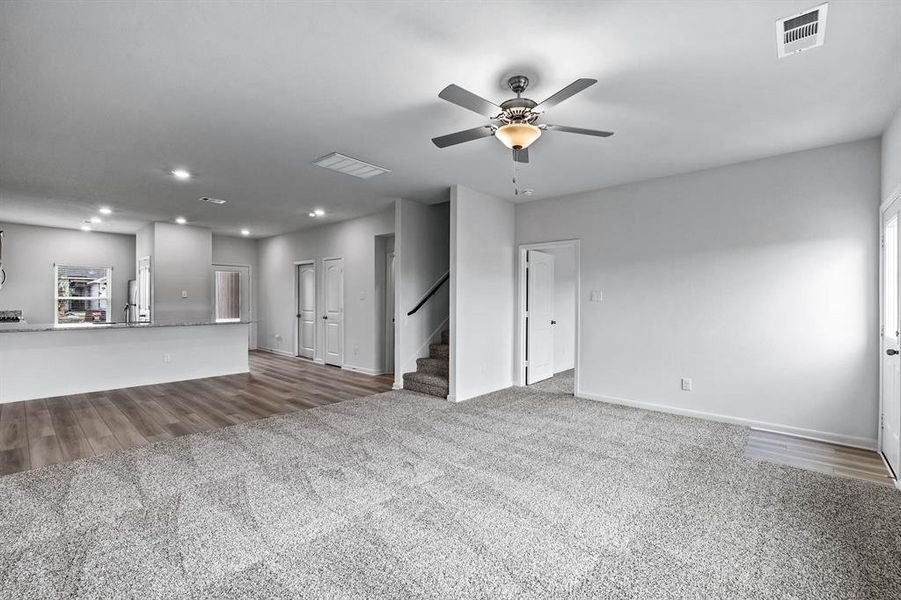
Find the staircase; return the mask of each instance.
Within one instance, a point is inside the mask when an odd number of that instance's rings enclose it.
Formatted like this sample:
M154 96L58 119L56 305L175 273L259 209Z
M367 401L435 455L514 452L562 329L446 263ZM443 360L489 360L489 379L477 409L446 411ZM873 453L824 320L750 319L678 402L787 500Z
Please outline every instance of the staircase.
M441 343L429 345L429 357L417 359L417 371L403 374L404 389L415 391L443 398L447 398L449 391L448 386L449 358L449 333L445 330L441 335Z

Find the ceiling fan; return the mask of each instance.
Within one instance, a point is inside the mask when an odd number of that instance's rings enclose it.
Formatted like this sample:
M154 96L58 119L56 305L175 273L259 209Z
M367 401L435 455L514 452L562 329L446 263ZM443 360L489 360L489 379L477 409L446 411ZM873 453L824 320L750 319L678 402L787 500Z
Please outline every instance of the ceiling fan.
M440 98L489 118L496 122L431 139L437 147L442 148L486 137L494 136L513 151L514 162L529 163L528 147L545 131L559 131L599 137L610 137L613 132L541 123L537 122L545 109L550 108L597 83L596 79L580 78L539 103L522 96L529 84L529 79L523 75L516 75L508 78L507 83L516 96L497 105L454 84L449 85L438 94Z

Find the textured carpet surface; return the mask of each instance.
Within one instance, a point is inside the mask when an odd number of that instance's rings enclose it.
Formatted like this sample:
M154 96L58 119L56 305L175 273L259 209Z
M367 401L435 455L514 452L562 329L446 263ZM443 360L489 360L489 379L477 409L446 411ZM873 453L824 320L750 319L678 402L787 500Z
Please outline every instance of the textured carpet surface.
M167 441L140 448L0 478L0 597L17 598L900 598L901 591L901 493L885 487L742 459L744 428L625 408L534 389L515 389L456 404L408 392L394 392Z

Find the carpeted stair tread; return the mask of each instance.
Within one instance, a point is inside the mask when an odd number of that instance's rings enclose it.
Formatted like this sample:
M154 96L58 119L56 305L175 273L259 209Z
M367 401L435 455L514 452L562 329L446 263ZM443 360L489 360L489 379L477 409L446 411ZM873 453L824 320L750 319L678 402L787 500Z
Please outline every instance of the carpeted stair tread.
M404 389L416 391L427 394L440 397L446 397L448 394L448 378L431 374L416 372L410 373L405 373L403 377L404 383Z
M447 378L449 371L449 363L447 359L439 358L432 358L428 357L417 359L417 372L438 375Z
M429 356L432 358L449 358L449 344L430 344L429 349Z
M441 334L441 343L429 344L429 357L421 357L416 360L417 371L403 374L403 385L404 389L415 391L439 397L446 398L449 391L449 332L444 330Z

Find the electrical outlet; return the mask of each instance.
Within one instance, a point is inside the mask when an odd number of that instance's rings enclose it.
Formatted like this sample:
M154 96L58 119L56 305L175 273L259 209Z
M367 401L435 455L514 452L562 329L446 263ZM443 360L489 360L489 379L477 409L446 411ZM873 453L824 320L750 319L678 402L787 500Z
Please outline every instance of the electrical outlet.
M167 353L164 353L163 356L163 362L166 363L171 363L171 354Z
M590 293L590 299L589 297L590 302L603 302L603 292L600 290L591 290Z
M690 378L682 378L681 381L681 389L684 391L692 391L692 379Z
M354 356L357 356L359 352L359 346L357 345L355 345L353 351Z

